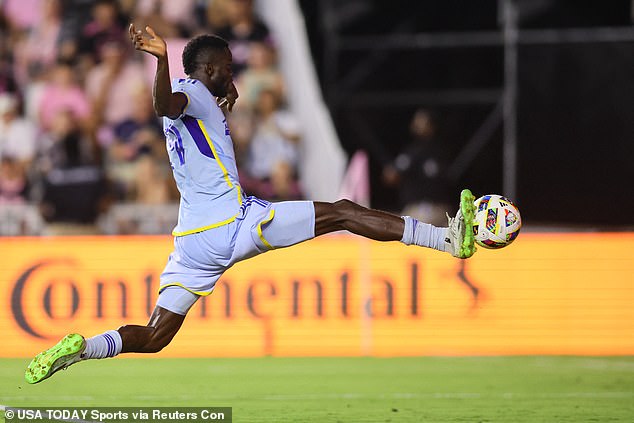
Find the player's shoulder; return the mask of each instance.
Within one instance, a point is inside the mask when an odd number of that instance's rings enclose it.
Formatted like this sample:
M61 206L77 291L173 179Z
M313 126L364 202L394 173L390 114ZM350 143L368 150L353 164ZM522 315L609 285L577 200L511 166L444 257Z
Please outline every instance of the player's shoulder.
M204 88L202 82L196 79L190 78L172 78L172 88L181 88L185 89L189 88L191 89Z
M199 80L191 78L174 78L172 81L172 92L182 92L186 94L190 99L195 98L199 98L206 102L211 94L205 85Z
M198 96L205 96L208 94L208 90L203 83L199 80L191 78L175 78L172 82L172 87L173 91L179 91Z
M202 82L194 78L189 78L185 77L187 78L173 78L172 80L173 84L186 84L195 85L199 84L202 85Z

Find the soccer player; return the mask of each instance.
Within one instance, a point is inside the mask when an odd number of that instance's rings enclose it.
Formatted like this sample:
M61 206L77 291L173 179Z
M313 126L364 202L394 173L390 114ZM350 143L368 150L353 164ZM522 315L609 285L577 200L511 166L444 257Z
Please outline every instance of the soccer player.
M158 301L147 325L127 325L87 339L78 334L69 334L54 346L36 356L27 367L25 377L28 383L37 383L49 377L58 370L83 360L113 357L121 353L155 353L168 345L181 326L188 311L200 296L209 295L225 270L240 261L275 248L287 247L330 232L345 230L377 241L396 241L436 249L463 259L472 256L475 250L472 226L475 211L474 198L469 190L462 190L459 210L454 218L449 218L448 227L436 227L407 216L403 217L362 207L348 200L340 200L333 203L302 201L272 203L245 195L241 190L232 142L225 114L231 111L238 96L232 77L232 55L225 40L213 35L201 35L188 42L182 54L182 60L187 78L170 80L166 42L149 27L145 28L148 35L130 25L130 37L136 49L157 57L157 67L153 89L153 103L157 115L162 116L167 149L176 182L181 195L178 223L174 231L174 249L161 276Z

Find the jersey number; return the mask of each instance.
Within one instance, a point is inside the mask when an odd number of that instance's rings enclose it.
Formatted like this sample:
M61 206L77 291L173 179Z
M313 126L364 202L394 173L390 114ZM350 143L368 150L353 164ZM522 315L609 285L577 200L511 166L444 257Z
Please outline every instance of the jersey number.
M168 147L169 151L174 151L177 153L179 160L181 166L185 164L185 157L183 143L182 138L177 128L173 126L170 126L165 133Z

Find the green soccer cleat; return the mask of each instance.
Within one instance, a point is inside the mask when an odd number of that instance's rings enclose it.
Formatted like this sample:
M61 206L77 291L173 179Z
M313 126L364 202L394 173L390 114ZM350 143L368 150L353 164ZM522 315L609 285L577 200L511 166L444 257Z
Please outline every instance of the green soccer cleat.
M68 334L55 345L37 355L29 364L25 373L25 379L28 383L33 384L40 382L53 374L60 369L64 369L81 360L81 355L84 351L86 347L85 339L80 334Z
M469 189L464 189L461 193L459 210L454 218L448 216L448 231L447 240L451 247L449 252L455 257L463 259L471 257L476 252L475 239L473 231L473 223L475 215L475 198Z

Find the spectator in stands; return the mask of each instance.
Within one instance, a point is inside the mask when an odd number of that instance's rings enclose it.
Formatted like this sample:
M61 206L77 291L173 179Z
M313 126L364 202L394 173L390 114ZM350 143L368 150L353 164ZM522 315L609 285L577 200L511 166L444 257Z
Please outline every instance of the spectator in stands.
M12 65L9 59L5 56L3 56L0 50L0 93L9 92L15 92L18 87L14 79L14 73L12 69ZM0 39L2 36L0 33Z
M88 230L85 225L92 225L99 213L105 209L107 202L105 180L98 161L98 151L90 135L78 123L72 111L68 109L62 109L57 112L52 121L52 126L45 136L45 145L37 165L43 175L44 184L42 201L40 205L42 216L49 222L64 223L63 230L58 228L55 232L60 233L74 230L74 225L80 225L81 230Z
M169 185L171 178L168 172L170 169L163 166L152 156L148 153L143 153L137 160L137 165L135 175L134 194L133 201L139 204L149 205L162 204L167 204L170 200L170 189Z
M88 165L99 166L99 150L85 126L80 123L76 117L73 110L69 108L62 108L53 116L51 128L41 135L41 147L37 159L37 168L45 174L53 170Z
M233 67L234 76L239 75L242 71L246 69L252 43L258 41L272 44L272 39L268 28L263 21L258 18L255 14L252 0L231 0L227 2L227 8L229 24L222 28L218 29L217 34L229 42L230 48L232 52Z
M91 15L92 19L82 28L76 47L76 52L80 59L83 59L93 63L99 62L102 58L100 54L103 44L122 37L125 33L127 23L127 19L122 15L117 0L96 0L92 6Z
M2 161L2 196L23 201L26 194L49 222L91 223L109 202L111 193L118 194L117 200L148 205L164 204L174 200L175 195L165 157L162 129L152 110L144 68L129 58L127 42L120 43L130 15L145 24L160 21L172 27L173 36L188 36L197 31L220 33L232 43L236 73L246 69L240 88L243 101L236 112L229 117L241 172L246 174L253 165L257 174L255 191L270 199L292 199L301 197L296 178L299 133L296 122L278 107L284 93L282 79L275 66L276 57L268 28L254 13L253 0L182 0L0 0L0 93L12 93L14 109L6 116L0 111L0 157ZM114 183L118 190L113 191L106 181ZM23 107L19 107L19 98L23 98ZM24 118L17 112L24 109Z
M299 156L298 144L301 137L298 123L292 115L280 108L280 99L276 91L264 89L260 93L256 107L256 120L254 133L251 141L248 164L246 170L250 175L258 180L259 184L253 187L255 195L270 200L280 201L284 200L299 199L302 195L297 181L296 173Z
M257 41L251 43L250 51L248 61L248 66L238 77L237 84L242 106L253 108L257 102L260 91L265 89L274 91L279 98L284 98L284 85L282 76L276 67L275 52L273 46L267 43Z
M16 164L24 170L26 170L35 156L37 147L37 128L35 124L29 120L19 116L19 104L16 96L9 93L2 93L0 96L0 157L10 157Z
M117 200L133 200L132 196L134 189L139 159L144 155L148 155L164 161L164 143L162 130L153 110L151 95L146 89L142 88L131 94L130 102L136 105L132 115L114 127L114 140L108 149L108 158L106 162L106 171L117 192Z
M0 93L7 92L17 92L17 87L14 75L12 57L14 52L11 34L11 24L5 15L3 9L0 7Z
M230 23L228 10L229 8L228 3L233 0L212 0L214 1L206 2L205 7L201 9L197 16L199 19L198 23L200 27L208 29L206 32L211 32L215 33L220 29L226 27Z
M37 128L32 122L20 116L18 111L19 107L16 96L9 93L1 93L0 98L0 204L21 204L26 202L29 188L27 173L35 156L37 147L36 142Z
M76 80L73 67L71 63L64 61L59 61L55 67L51 70L48 82L45 83L37 101L37 110L40 126L45 130L49 130L53 124L54 117L62 111L67 110L72 111L74 118L84 122L89 118L91 109L89 103L83 90Z
M60 0L42 0L41 18L39 20L38 24L30 29L25 39L17 43L14 50L15 64L15 71L19 81L24 84L43 72L47 68L51 67L55 62L58 56L58 43L61 27L61 9Z
M188 37L191 35L191 31L196 25L193 13L196 1L194 0L139 0L136 5L136 20L143 23L143 26L148 25L152 27L156 32L163 34L165 38Z
M131 94L146 86L146 82L144 78L145 72L141 64L134 61L128 60L130 55L129 46L122 38L118 37L109 40L104 40L99 48L101 62L90 71L86 78L86 91L91 103L93 113L94 127L103 129L98 136L101 143L107 145L112 142L112 129L126 120L135 113L136 103L131 100Z
M0 205L15 204L22 204L26 202L28 187L25 170L16 159L10 156L2 156L0 159Z
M40 21L41 16L41 12L43 8L42 4L44 0L4 0L0 5L3 13L9 21L11 26L15 31L24 32L36 27Z
M79 44L82 39L84 29L93 18L94 0L62 0L62 20L59 41L59 57L65 60L72 60L80 62L80 67L83 69L79 55ZM93 66L94 60L92 57L88 56L87 63L83 63L87 67Z
M450 209L452 190L453 184L447 173L447 149L436 136L436 129L432 115L428 110L420 109L413 114L410 126L411 141L407 144L390 164L384 167L383 178L386 183L399 189L399 198L404 214L412 216L437 225L446 223L445 211Z

